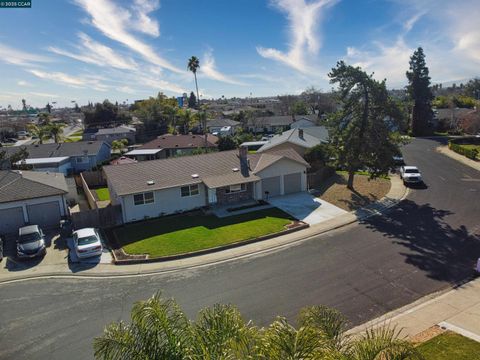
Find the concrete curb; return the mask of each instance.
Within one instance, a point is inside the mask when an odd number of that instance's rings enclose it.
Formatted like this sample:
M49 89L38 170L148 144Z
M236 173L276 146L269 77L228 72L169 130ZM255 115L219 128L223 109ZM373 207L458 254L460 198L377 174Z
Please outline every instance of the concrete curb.
M436 148L436 151L457 161L478 171L480 171L480 161L476 161L468 158L449 149L448 146L440 146Z
M408 194L408 190L398 176L394 175L391 178L391 187L389 193L382 199L363 208L348 213L322 223L312 225L306 229L282 236L277 236L269 240L247 244L223 251L176 260L167 261L144 264L134 264L121 266L110 264L98 264L96 268L91 271L79 268L68 271L62 270L47 270L43 272L37 268L35 273L27 274L20 276L5 276L0 279L0 284L38 279L55 278L87 279L106 278L137 277L168 273L185 269L198 268L245 258L270 252L297 245L309 240L313 237L345 227L373 216L380 215L406 198ZM51 265L60 267L65 265ZM74 271L83 271L82 273Z

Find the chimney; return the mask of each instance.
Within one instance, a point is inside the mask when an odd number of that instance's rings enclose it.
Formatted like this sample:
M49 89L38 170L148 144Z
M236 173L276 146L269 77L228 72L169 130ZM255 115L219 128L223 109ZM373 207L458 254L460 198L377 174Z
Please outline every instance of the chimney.
M298 129L298 132L299 138L303 140L304 138L304 133L303 129Z
M247 159L248 148L246 147L241 147L243 146L239 147L239 153L240 167L242 175L246 177L249 176L248 162Z

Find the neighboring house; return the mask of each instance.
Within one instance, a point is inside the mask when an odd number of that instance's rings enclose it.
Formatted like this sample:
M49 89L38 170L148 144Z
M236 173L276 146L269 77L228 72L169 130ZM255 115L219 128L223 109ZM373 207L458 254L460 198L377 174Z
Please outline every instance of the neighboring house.
M129 141L129 144L134 144L135 142L136 128L124 125L112 128L92 129L86 129L82 136L82 140L91 140L104 141L110 144L115 140L126 139Z
M265 144L256 151L260 153L267 152L276 151L289 148L293 149L302 156L304 155L306 150L322 143L326 143L328 140L328 132L326 128L322 126L310 127L303 129L297 129L295 128L284 132L280 135L277 135L273 137Z
M66 197L68 193L68 187L63 174L28 171L11 171L0 171L0 234L18 233L18 228L28 224L37 225L43 228L54 227L59 226L61 218L69 214L66 202Z
M316 116L310 118L304 117L298 117L295 121L290 124L290 127L291 129L296 128L304 128L313 127L317 126L316 122L317 116L315 115Z
M292 125L298 121L301 124L305 124L306 122L310 123L315 124L318 115L298 115L294 116L290 115L283 116L279 116L259 117L248 120L247 126L248 130L257 133L265 133L263 132L271 133L275 133L280 131L284 131L296 126L297 125Z
M309 165L300 155L291 149L263 154L248 154L245 147L238 150L217 152L193 156L180 157L118 166L107 166L103 168L106 177L111 199L113 204L121 204L124 222L138 221L146 218L181 212L212 205L221 205L237 203L241 201L267 199L271 197L308 190L306 172Z
M110 165L122 165L126 164L137 163L137 160L123 156L120 157L115 159L111 161L110 160Z
M191 154L194 150L205 147L205 135L179 135L165 134L133 150L126 153L125 155L140 161L162 159L180 155ZM218 137L208 134L207 135L207 148L213 150L217 149Z
M222 129L226 127L230 127L230 131L232 133L228 135L234 135L237 131L239 129L243 126L242 125L241 123L237 121L229 119L219 118L220 119L215 119L207 121L207 129L209 133L220 133Z
M56 144L52 143L46 144L39 144L24 146L28 153L28 157L25 161L17 165L27 165L32 167L32 170L39 171L46 171L62 173L66 175L83 171L89 170L105 161L110 159L111 149L110 145L102 141L80 141L78 142L64 143ZM20 147L9 147L5 149L7 156L18 151Z

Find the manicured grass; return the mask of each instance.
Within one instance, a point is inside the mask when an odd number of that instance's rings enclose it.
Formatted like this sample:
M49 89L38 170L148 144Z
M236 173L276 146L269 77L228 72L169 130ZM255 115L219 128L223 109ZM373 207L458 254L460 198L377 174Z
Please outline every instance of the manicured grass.
M459 144L460 147L471 150L472 149L476 149L478 151L479 155L478 157L477 155L477 159L480 155L480 145L468 144Z
M94 190L95 191L97 195L99 200L102 201L106 201L110 200L109 191L107 187L103 188L99 188Z
M425 358L427 360L480 360L480 343L452 332L446 332L433 338L418 346L418 349Z
M120 245L129 254L148 254L152 257L164 256L192 252L255 238L284 230L286 225L294 220L291 216L276 208L272 208L224 218L218 218L213 215L205 215L199 212L195 212L182 215L165 217L124 226L113 230Z
M66 138L65 138L64 142L77 142L82 140L82 137L75 137L71 136Z

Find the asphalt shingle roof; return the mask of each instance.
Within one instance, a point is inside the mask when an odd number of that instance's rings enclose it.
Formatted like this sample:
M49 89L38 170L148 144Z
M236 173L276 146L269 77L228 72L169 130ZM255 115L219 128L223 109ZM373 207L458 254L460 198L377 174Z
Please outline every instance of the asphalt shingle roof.
M292 149L267 154L268 159L262 159L265 154L248 154L250 169L248 176L242 174L238 150L210 153L206 154L140 162L135 164L127 164L120 166L107 166L103 167L106 176L118 195L124 195L181 186L190 184L203 183L212 188L260 180L255 174L282 158L286 158L308 166L304 159ZM148 181L153 181L153 185L148 185ZM261 169L256 167L262 162ZM194 177L191 175L199 175Z
M0 171L0 203L4 203L23 200L64 194L68 193L68 187L63 174L57 173L51 173L28 171Z
M203 135L179 135L165 134L143 145L139 149L176 149L195 148L193 149L204 147L205 143L205 139ZM211 148L217 147L216 143L219 139L213 135L207 134L207 146Z
M270 149L272 149L281 144L288 143L294 144L306 148L310 148L319 144L327 141L328 133L326 129L322 127L324 129L310 130L314 127L309 127L311 128L299 129L294 128L284 132L280 135L275 136L272 138L264 145L257 151L260 153ZM314 133L315 131L321 134L326 134L327 137L321 139L315 136L310 135L309 131L310 132ZM300 131L298 130L303 130L303 137L300 137Z
M114 128L106 128L98 129L98 132L97 130L96 135L107 135L129 133L129 132L133 133L137 132L135 128L122 125Z
M230 119L223 118L219 118L217 119L209 120L207 123L207 127L218 127L231 126L233 127L241 125L241 123L237 121Z
M39 144L16 147L18 146L10 147L6 147L7 156L19 151L21 147L25 147L29 155L28 156L29 159L40 158L63 157L91 155L97 155L102 147L103 141L80 141L76 142L65 143L55 144L56 143L49 144Z

